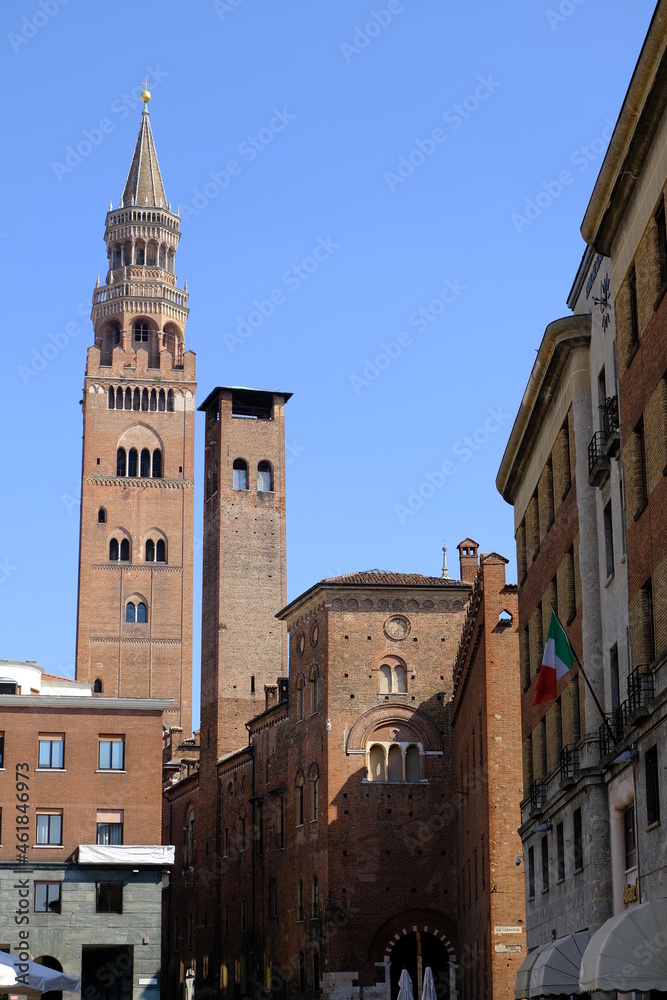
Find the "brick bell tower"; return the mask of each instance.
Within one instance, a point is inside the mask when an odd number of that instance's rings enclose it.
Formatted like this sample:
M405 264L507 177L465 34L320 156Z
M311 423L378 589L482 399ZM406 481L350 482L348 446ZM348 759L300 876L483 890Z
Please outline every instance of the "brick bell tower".
M180 220L166 200L148 114L149 91L142 93L144 106L136 145L120 204L107 213L105 235L108 269L104 285L97 284L93 297L94 346L88 349L82 406L84 419L76 668L76 679L93 683L95 691L112 696L174 698L164 723L182 727L186 736L191 735L195 355L184 348L184 331L188 315L187 290L176 287L175 256L180 236Z
M287 675L287 640L285 626L274 617L286 602L285 460L284 435L284 406L292 394L233 387L216 387L199 408L206 413L202 637L201 718L202 755L214 760L247 744L246 722L265 709L264 685L275 685L277 677Z

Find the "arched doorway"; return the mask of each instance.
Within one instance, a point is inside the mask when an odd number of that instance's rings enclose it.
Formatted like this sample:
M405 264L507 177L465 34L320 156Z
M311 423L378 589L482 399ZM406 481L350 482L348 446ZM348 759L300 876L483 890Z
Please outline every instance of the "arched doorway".
M391 1000L396 1000L399 990L399 979L403 969L407 969L413 984L413 1000L421 1000L421 992L425 969L430 966L433 974L438 1000L452 1000L450 993L451 964L450 955L445 940L428 931L421 929L411 930L397 940L389 953L391 996Z
M63 972L63 968L60 962L52 956L44 955L33 960L37 963L59 972ZM62 1000L62 991L48 991L41 994L42 1000Z

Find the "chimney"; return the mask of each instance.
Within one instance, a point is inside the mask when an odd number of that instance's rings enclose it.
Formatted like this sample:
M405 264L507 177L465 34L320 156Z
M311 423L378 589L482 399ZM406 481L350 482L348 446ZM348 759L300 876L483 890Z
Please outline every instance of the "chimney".
M473 583L476 579L478 568L478 543L468 537L457 546L459 551L460 567L460 580L467 583Z
M278 686L277 685L264 685L265 699L265 708L267 710L277 704L278 700Z

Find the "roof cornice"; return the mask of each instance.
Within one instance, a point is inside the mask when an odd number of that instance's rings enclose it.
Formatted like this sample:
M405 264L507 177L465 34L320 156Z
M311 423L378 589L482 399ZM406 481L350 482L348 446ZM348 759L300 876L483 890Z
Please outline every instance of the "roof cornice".
M40 695L0 695L0 706L4 710L27 707L37 711L41 708L58 709L62 708L71 709L79 709L87 711L136 711L163 712L169 709L173 703L173 699L141 699L92 696L68 696L39 694Z

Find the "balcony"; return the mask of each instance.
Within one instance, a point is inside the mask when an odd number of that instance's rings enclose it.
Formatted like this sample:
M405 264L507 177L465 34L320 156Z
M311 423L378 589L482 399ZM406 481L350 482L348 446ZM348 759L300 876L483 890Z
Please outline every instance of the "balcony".
M607 458L611 458L617 455L620 449L620 430L619 419L618 396L614 396L607 398L601 408L603 445L604 453Z
M545 782L535 780L530 787L529 796L529 804L530 816L532 817L540 814L546 805L547 793L547 787Z
M562 748L560 758L560 781L561 787L566 787L574 783L580 770L580 752L578 748L572 747L567 745Z
M628 702L623 702L610 714L605 715L605 720L599 728L600 757L604 758L611 754L619 743L623 740L630 726Z
M632 725L649 715L649 706L654 697L654 680L652 672L647 667L639 667L628 676L628 707Z
M589 481L590 485L594 487L599 487L606 481L609 475L610 467L610 460L604 450L604 440L603 433L599 431L593 435L588 447L588 459Z

